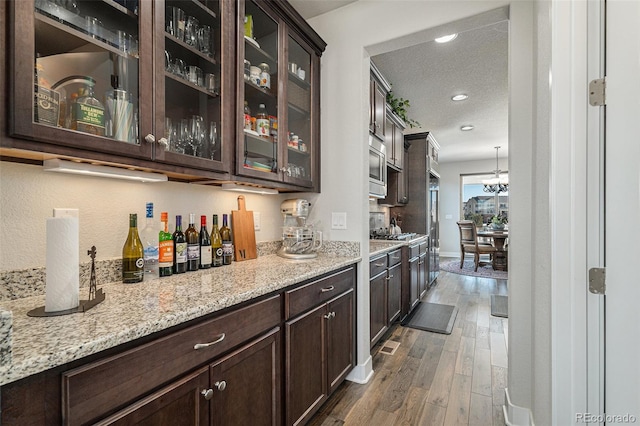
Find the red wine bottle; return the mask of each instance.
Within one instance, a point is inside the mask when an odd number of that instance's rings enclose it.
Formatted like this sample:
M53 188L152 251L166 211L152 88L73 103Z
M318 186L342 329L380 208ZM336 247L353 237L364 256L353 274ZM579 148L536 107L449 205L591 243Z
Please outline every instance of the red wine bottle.
M199 263L199 253L200 249L199 244L199 236L198 232L195 227L195 214L191 213L189 216L189 224L187 230L185 231L185 235L187 243L187 271L197 271Z
M200 260L199 267L201 269L207 269L211 267L212 263L212 252L211 239L209 234L207 230L206 217L205 215L201 215L201 227L199 237L199 247L200 251L199 262Z
M176 215L176 228L173 234L174 248L174 257L173 272L174 274L185 273L187 270L187 243L185 235L182 229L182 219L181 215Z

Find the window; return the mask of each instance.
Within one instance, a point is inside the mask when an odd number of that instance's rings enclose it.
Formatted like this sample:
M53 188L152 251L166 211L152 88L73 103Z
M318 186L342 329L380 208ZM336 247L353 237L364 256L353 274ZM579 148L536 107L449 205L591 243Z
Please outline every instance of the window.
M477 225L490 223L493 216L500 213L508 218L509 202L508 192L501 192L497 194L484 191L483 181L493 178L494 174L488 173L484 174L461 175L461 213L460 217L466 220L474 220ZM507 174L502 172L501 176ZM498 207L496 210L496 203Z

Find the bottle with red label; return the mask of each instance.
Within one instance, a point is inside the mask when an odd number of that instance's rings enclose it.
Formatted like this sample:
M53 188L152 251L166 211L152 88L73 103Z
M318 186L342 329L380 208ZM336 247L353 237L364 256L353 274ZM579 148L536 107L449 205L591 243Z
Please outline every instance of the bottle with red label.
M256 130L259 136L268 138L270 135L270 121L269 116L266 109L265 104L260 104L258 111L256 115Z

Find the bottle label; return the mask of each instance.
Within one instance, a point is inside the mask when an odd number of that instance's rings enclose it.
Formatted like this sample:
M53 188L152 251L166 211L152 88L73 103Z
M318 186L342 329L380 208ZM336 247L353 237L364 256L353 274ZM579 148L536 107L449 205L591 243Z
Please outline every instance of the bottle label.
M269 129L269 119L260 118L256 120L256 126L257 130L256 130L259 135L259 136L268 137L270 132Z
M185 243L175 243L175 259L177 264L186 263L187 261L187 249L188 245L185 241Z
M56 91L39 85L35 85L35 107L34 116L35 122L37 122L53 126L57 126L59 121L60 101L60 94Z
M223 251L222 247L218 247L214 249L213 262L213 266L221 266L223 263Z
M159 244L159 265L162 267L168 267L172 266L173 262L174 253L173 252L173 241L168 240L166 241L161 241Z
M159 257L159 247L157 246L146 246L144 249L144 257L145 261L157 261Z
M200 264L203 265L208 266L206 265L211 265L212 261L212 251L211 246L200 246Z
M104 109L97 107L76 102L72 106L72 117L74 117L74 126L76 130L87 133L98 135L104 135L105 133Z
M197 244L189 244L187 247L187 259L190 260L195 260L199 259L199 250L200 246Z
M251 130L251 118L250 114L246 114L245 112L244 117L244 129L249 130Z

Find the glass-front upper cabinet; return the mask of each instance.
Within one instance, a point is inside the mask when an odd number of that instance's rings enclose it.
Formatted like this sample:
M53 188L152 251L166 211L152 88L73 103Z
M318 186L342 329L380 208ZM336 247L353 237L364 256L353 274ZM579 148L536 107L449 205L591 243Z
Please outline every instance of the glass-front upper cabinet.
M312 82L318 65L314 63L317 58L294 34L289 33L287 37L288 44L287 49L288 57L286 79L287 113L286 130L285 181L304 186L311 186L316 166L312 161L314 149L318 132L318 120L312 120L312 113L313 108L312 101L316 96Z
M240 30L239 55L243 60L242 68L243 74L238 93L239 115L243 119L238 121L238 140L236 159L237 173L262 179L280 180L278 141L280 137L278 127L280 117L278 74L279 76L280 35L281 21L265 3L258 3L248 0L240 8Z
M230 111L223 115L223 100L230 95L234 61L226 39L231 34L223 15L233 13L228 10L232 2L221 0L168 0L156 3L155 48L156 57L164 59L156 62L156 67L164 65L164 69L156 70L155 95L156 99L155 122L156 138L161 138L156 150L155 161L179 165L187 163L191 167L209 170L230 171L232 162L231 153L223 142L233 130L235 119Z
M151 100L144 99L151 96L151 90L145 93L140 75L151 75L151 59L143 60L141 56L151 54L150 33L144 34L144 28L150 28L152 3L129 0L24 0L9 3L13 26L11 83L12 97L10 134L53 146L73 147L94 153L104 153L151 159L154 146L143 141L141 136L151 131ZM57 153L73 152L58 149Z

